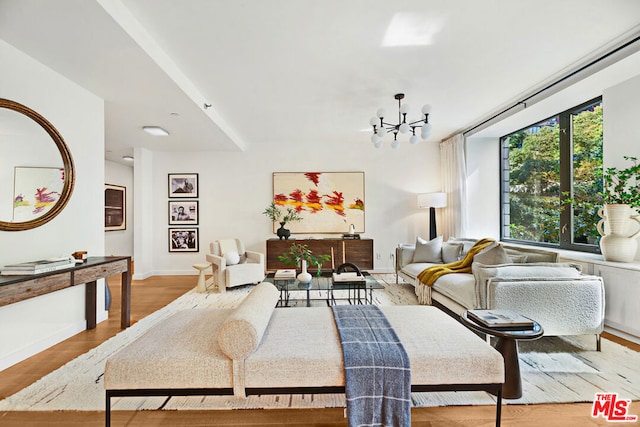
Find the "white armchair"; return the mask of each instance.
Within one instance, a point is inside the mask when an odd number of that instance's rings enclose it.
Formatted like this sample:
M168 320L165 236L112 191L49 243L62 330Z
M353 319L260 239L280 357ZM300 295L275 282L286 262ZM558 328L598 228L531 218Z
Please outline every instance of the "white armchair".
M210 253L206 255L206 260L212 264L213 282L220 292L225 292L226 288L240 285L260 283L265 277L264 262L264 256L262 253L246 250L244 245L240 239L221 239L210 243Z

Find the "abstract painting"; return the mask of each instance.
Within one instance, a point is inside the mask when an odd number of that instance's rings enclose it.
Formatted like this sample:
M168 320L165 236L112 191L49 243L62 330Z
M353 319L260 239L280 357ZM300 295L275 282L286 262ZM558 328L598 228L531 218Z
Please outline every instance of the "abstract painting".
M59 199L64 185L64 168L54 167L14 167L13 222L17 222L30 221L43 215L55 205Z
M365 226L364 172L274 172L273 177L273 200L284 212L289 207L301 213L302 220L289 223L285 226L293 233L347 233L352 223L356 233L363 233ZM274 233L278 225L274 224Z

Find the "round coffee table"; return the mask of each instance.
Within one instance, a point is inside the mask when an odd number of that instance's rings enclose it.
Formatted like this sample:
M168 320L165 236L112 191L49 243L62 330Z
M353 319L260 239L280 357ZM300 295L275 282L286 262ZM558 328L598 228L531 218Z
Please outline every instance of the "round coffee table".
M543 329L541 325L534 321L534 325L532 329L500 329L484 326L467 317L467 310L461 314L461 320L464 325L473 330L478 332L496 337L497 341L495 347L502 355L504 360L505 376L505 381L502 388L502 398L515 399L522 397L522 386L518 355L518 340L534 340L543 336Z

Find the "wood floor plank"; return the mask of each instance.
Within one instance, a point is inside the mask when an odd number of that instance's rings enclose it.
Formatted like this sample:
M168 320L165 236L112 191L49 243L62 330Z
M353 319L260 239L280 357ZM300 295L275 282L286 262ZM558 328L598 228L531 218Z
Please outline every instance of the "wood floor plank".
M232 426L255 427L278 426L337 427L347 425L342 408L328 408L324 409L292 409L205 411L113 411L113 426L140 426ZM109 320L98 324L96 329L82 332L0 373L0 398L6 397L18 391L67 362L97 346L120 331L119 318L119 281L117 275L108 279L113 298ZM502 426L535 427L542 425L546 427L575 427L612 425L601 417L596 419L591 417L591 403L577 404L511 405L503 406ZM132 324L169 303L195 286L196 276L161 276L132 282ZM419 427L488 427L494 425L495 408L491 406L463 406L457 407L412 408L412 425ZM57 411L53 412L33 411L25 412L0 412L0 426L5 427L44 426L85 427L104 426L104 411ZM640 352L640 346L606 334L607 338ZM640 402L632 402L630 414L640 414ZM396 280L390 275L387 279L390 283Z

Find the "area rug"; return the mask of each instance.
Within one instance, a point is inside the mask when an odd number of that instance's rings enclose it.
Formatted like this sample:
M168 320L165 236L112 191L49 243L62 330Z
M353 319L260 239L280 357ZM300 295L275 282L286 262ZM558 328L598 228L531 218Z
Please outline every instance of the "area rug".
M640 400L640 353L604 339L601 352L595 351L595 336L577 337L545 337L539 340L520 343L520 362L523 381L523 395L521 399L503 400L507 404L521 404L579 402L592 402L596 392L617 392L622 398ZM103 410L105 401L102 378L106 359L163 319L178 311L204 307L233 308L250 292L251 287L239 287L222 294L212 293L201 294L192 290L163 308L151 314L92 350L80 356L26 388L0 402L0 411ZM343 394L318 394L314 395L282 395L252 396L246 399L237 399L232 396L174 397L167 402L164 397L113 399L112 410L165 409L169 410L295 408L345 407ZM434 406L495 404L495 398L483 392L444 392L440 393L413 393L413 406L419 407ZM417 304L417 298L409 284L395 284L395 275L373 275L385 288L374 291L374 303L378 305L394 305Z

